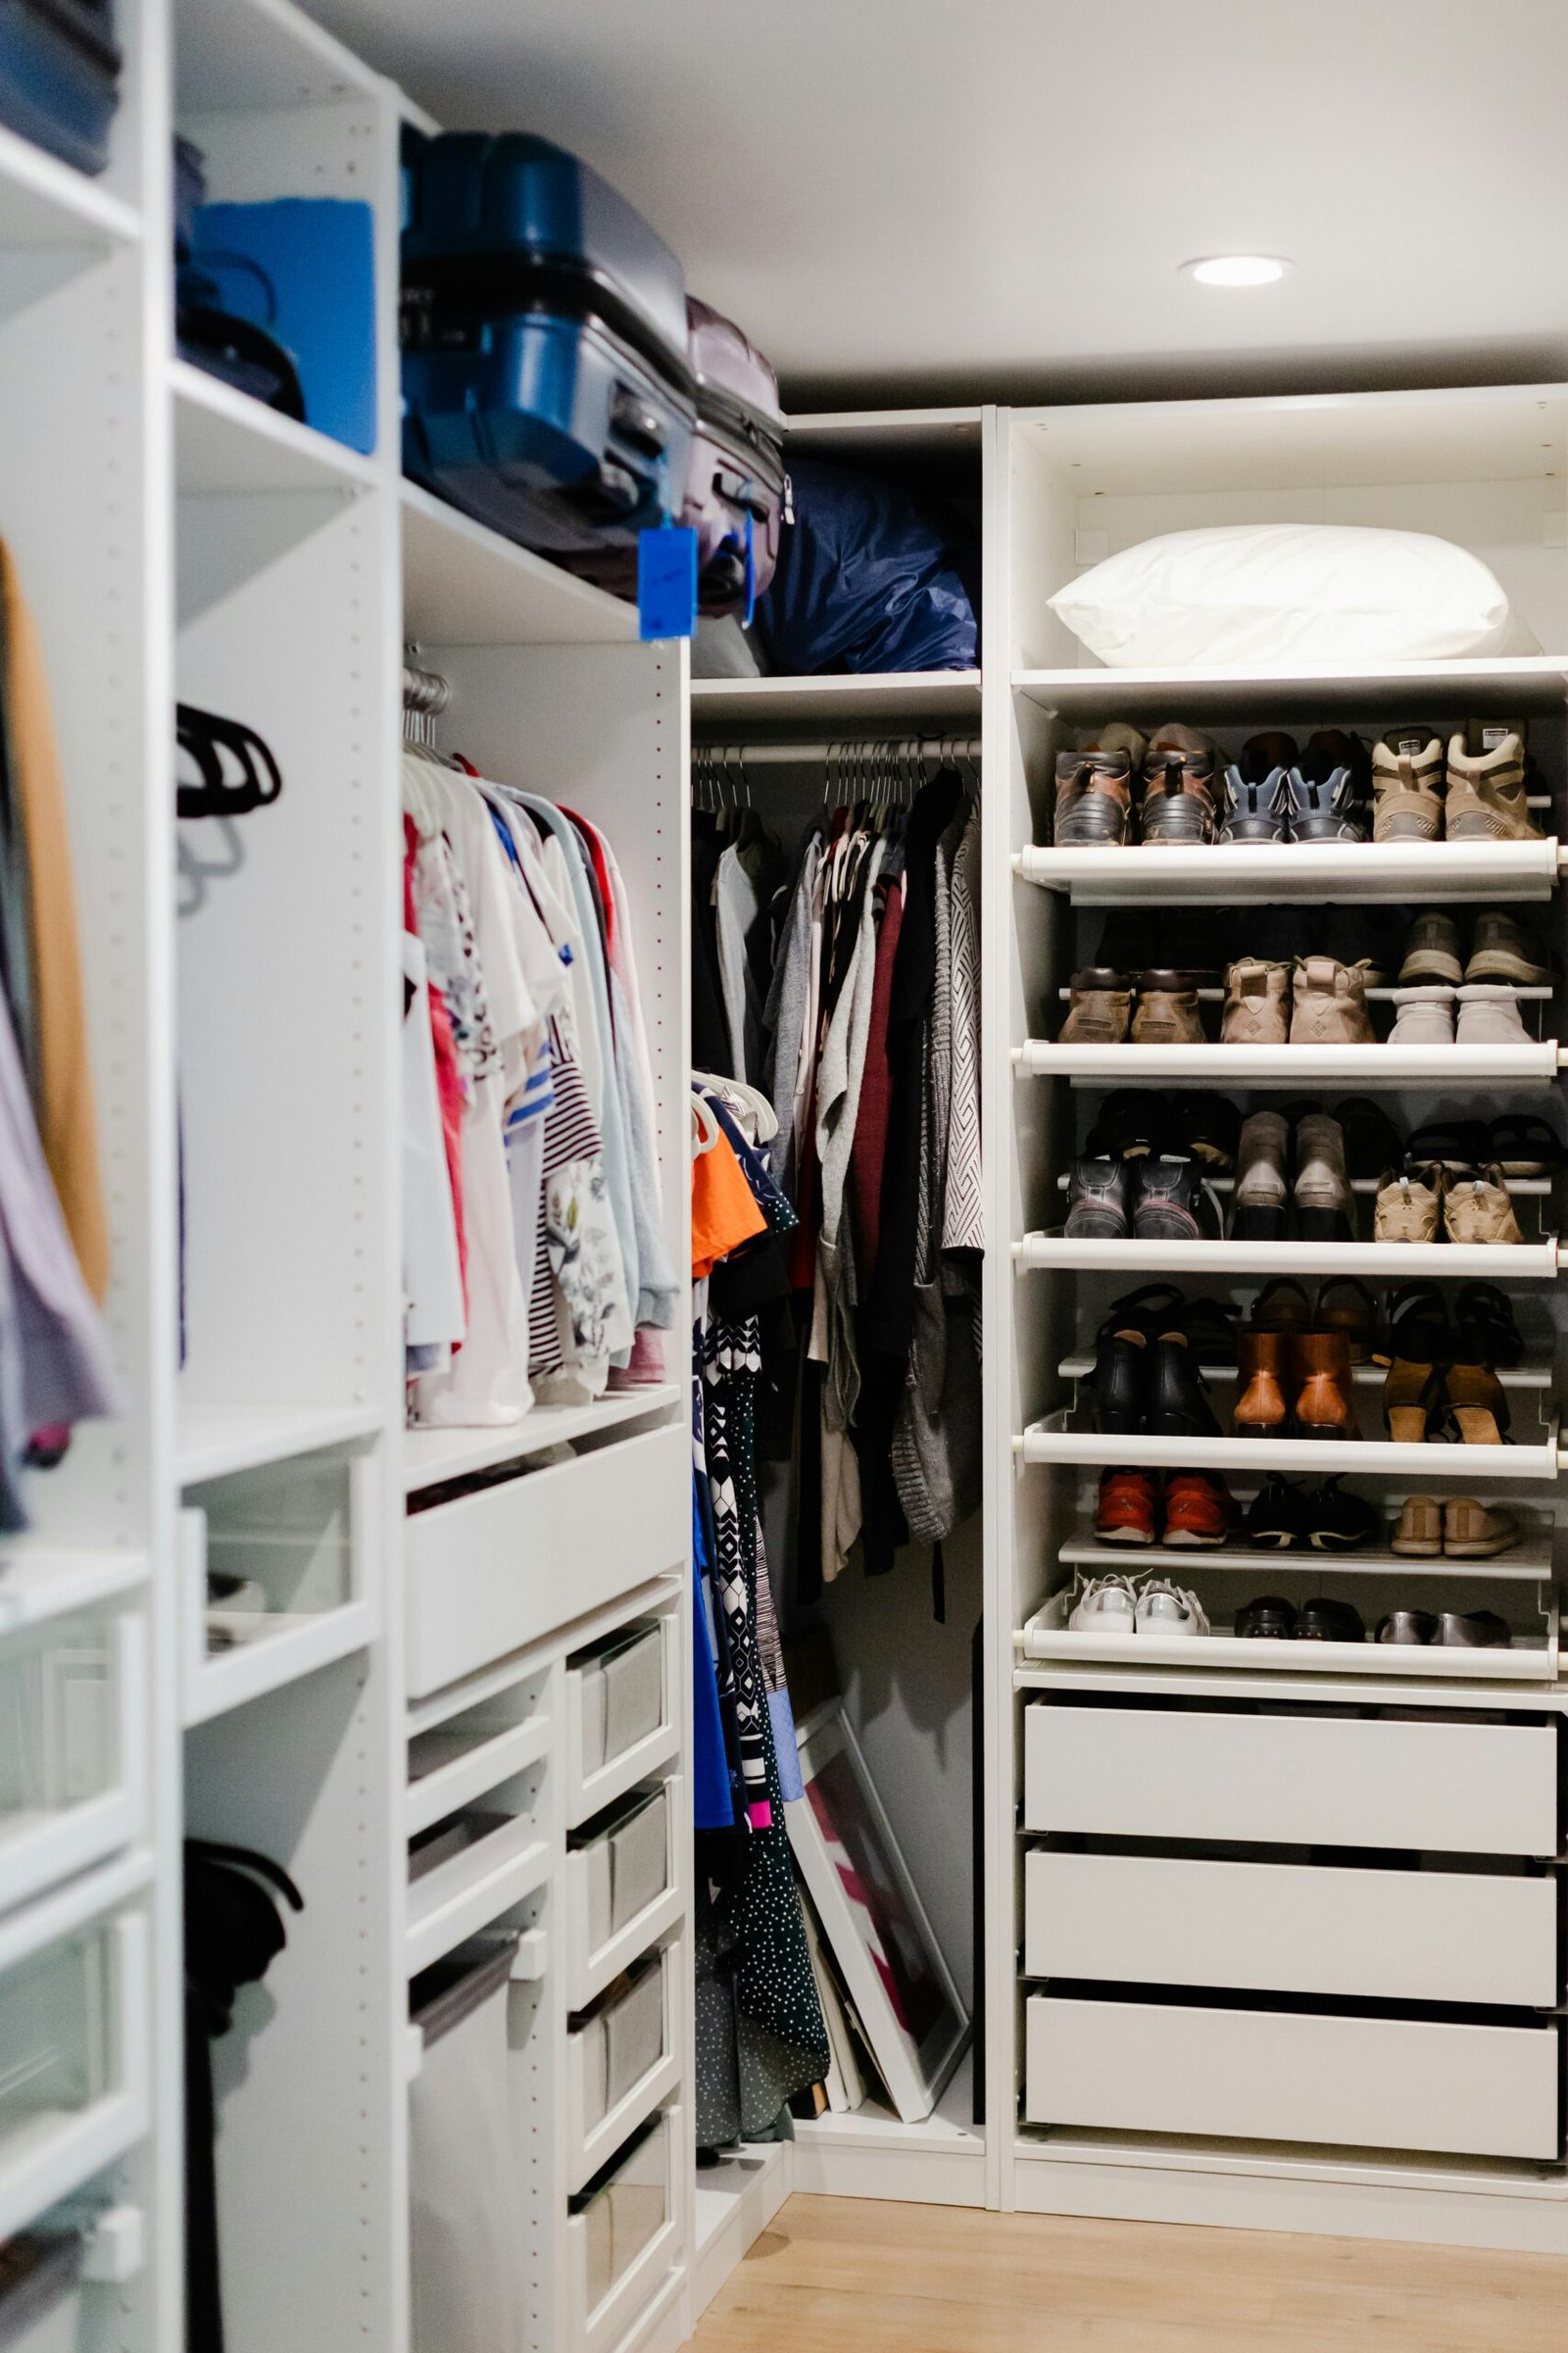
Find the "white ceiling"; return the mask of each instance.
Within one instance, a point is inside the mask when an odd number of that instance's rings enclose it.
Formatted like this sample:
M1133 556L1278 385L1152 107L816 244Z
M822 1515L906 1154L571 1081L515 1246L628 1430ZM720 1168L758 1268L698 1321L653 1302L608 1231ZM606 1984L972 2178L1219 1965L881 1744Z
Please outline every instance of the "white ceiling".
M581 154L638 204L682 257L691 288L736 318L775 361L794 404L867 397L1055 397L1097 388L1223 388L1568 374L1568 13L1562 0L306 0L312 12L449 125L534 128ZM1296 266L1281 285L1248 292L1203 288L1177 273L1183 259L1236 250L1286 254Z

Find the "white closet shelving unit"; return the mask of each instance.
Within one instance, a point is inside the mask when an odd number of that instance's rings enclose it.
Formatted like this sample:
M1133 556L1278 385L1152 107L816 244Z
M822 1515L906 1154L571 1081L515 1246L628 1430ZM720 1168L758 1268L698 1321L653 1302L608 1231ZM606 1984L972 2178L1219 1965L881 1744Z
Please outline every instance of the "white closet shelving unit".
M791 2188L1568 2249L1554 1859L1560 1852L1555 1597L1559 1357L1552 1189L1512 1265L1471 1252L1318 1251L1316 1269L1494 1275L1537 1314L1530 1383L1510 1392L1530 1440L1492 1462L1366 1443L1346 1452L1374 1485L1507 1485L1531 1522L1523 1546L1460 1584L1455 1564L1334 1563L1373 1612L1393 1591L1481 1593L1537 1638L1500 1660L1280 1655L1268 1644L1088 1652L1041 1613L1097 1549L1084 1525L1101 1452L1067 1411L1102 1299L1145 1270L1256 1283L1257 1258L1061 1244L1061 1177L1086 1093L1122 1082L1242 1084L1236 1054L1065 1059L1052 1043L1080 924L1122 903L1538 901L1559 934L1557 847L1246 858L1049 849L1050 758L1066 729L1106 716L1184 717L1229 738L1263 722L1526 713L1560 815L1568 655L1334 677L1116 676L1081 664L1043 608L1088 531L1115 546L1187 521L1318 515L1439 529L1488 558L1547 648L1568 647L1560 389L1035 412L900 412L796 419L797 447L962 474L984 509L984 671L910 678L690 682L683 648L640 645L631 613L400 481L396 338L399 93L279 0L121 0L127 68L111 171L93 183L0 133L0 524L39 621L67 774L116 1278L108 1308L127 1412L26 1485L33 1527L0 1545L0 1677L40 1726L0 1798L0 2000L41 1983L49 2102L0 2120L0 2233L63 2218L87 2236L76 2334L91 2353L173 2353L182 2336L180 1836L254 1843L294 1873L308 1906L219 2052L220 2236L233 2353L408 2346L410 1977L492 1925L519 1935L507 2013L529 2353L670 2350ZM853 1718L949 1961L985 2026L986 2129L972 2124L967 2066L923 2126L866 2108L693 2175L690 1901L688 1461L685 1335L671 1334L665 1385L491 1432L403 1432L399 1238L399 666L407 641L454 687L445 741L605 822L634 903L674 1252L685 1255L688 735L718 742L980 733L986 771L987 1511L948 1551L950 1626L933 1630L921 1563L835 1589L827 1607ZM215 197L358 196L375 218L377 444L364 455L259 408L172 357L169 144L175 123L204 148ZM238 860L181 827L202 875L175 874L169 718L176 695L255 725L279 758L283 797L243 822ZM1553 1017L1510 1068L1368 1051L1348 1074L1416 1116L1557 1085ZM627 1961L659 1960L661 2051L606 2119L587 2105L583 2015ZM590 2310L579 2190L654 2118L637 2162L662 2182L662 2224ZM630 1919L592 1927L583 1830L633 1789L654 1797L664 1883ZM619 1757L587 1748L597 1646L631 1631L657 1662L657 1714ZM968 1631L983 1604L985 1952L972 1983ZM253 1640L208 1652L205 1563L259 1578L270 1607ZM1301 1571L1236 1552L1191 1571L1223 1596ZM1208 1456L1242 1478L1308 1451L1217 1441ZM478 1816L478 1833L411 1875L410 1839ZM767 790L815 799L819 767L769 767ZM1290 1055L1289 1083L1336 1084L1339 1067Z
M1524 1007L1532 1043L1495 1054L1393 1049L1079 1048L1056 1044L1067 974L1093 957L1106 908L1256 907L1262 947L1272 907L1541 904L1535 918L1559 956L1568 627L1566 392L1555 386L1305 399L1214 401L998 414L985 662L992 805L985 948L993 1232L987 1327L1005 1358L988 1392L994 1788L988 1984L992 2112L1018 2117L1000 2157L1005 2206L1568 2250L1556 1860L1562 1848L1557 1615L1561 1359L1556 1182L1520 1185L1523 1249L1102 1244L1062 1238L1065 1172L1100 1094L1122 1085L1380 1097L1397 1123L1550 1103L1559 1092L1561 998ZM1108 1299L1157 1275L1243 1302L1276 1275L1487 1278L1511 1293L1528 1349L1508 1383L1515 1442L1500 1449L1385 1444L1375 1368L1357 1374L1358 1443L1102 1438L1079 1393ZM1547 652L1521 660L1406 664L1347 674L1105 671L1067 635L1045 602L1082 564L1159 532L1209 523L1292 519L1377 523L1439 532L1485 558ZM1542 844L1307 850L1059 851L1050 844L1054 752L1096 724L1184 719L1233 746L1260 726L1385 725L1524 716L1547 793ZM1098 1468L1128 1460L1222 1470L1244 1497L1266 1472L1345 1472L1385 1502L1424 1490L1517 1498L1526 1539L1493 1563L1224 1551L1125 1554L1093 1539ZM1516 1633L1500 1653L1235 1640L1236 1607L1267 1591L1344 1593L1371 1625L1390 1606L1495 1608ZM1073 1577L1147 1565L1197 1586L1215 1632L1189 1642L1075 1636L1062 1621ZM1235 1368L1208 1373L1223 1430Z

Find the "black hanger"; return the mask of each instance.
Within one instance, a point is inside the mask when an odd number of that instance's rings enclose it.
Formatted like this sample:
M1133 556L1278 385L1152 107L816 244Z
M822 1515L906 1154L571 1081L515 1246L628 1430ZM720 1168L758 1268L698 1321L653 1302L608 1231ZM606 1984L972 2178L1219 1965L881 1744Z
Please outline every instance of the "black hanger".
M275 802L282 792L282 777L270 749L254 729L236 721L183 704L176 706L176 742L199 768L201 782L176 782L176 811L180 818L236 817Z

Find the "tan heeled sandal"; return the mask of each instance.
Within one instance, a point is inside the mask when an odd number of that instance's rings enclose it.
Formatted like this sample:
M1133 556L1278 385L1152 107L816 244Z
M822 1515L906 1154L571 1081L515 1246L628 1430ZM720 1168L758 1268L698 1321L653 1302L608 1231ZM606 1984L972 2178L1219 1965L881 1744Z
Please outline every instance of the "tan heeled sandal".
M1384 1393L1384 1420L1395 1444L1419 1444L1426 1441L1432 1410L1441 1390L1441 1372L1435 1364L1396 1357L1388 1370Z
M1464 1445L1500 1446L1510 1424L1506 1394L1494 1370L1490 1365L1475 1363L1449 1365L1445 1378L1448 1410Z

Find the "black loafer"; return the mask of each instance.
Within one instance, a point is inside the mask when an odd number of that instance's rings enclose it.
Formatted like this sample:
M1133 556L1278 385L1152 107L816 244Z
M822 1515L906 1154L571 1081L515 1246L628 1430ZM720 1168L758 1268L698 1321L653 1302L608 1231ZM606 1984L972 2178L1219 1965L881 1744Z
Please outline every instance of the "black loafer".
M1333 1598L1319 1597L1304 1604L1299 1613L1296 1629L1296 1639L1333 1642L1362 1642L1367 1639L1364 1624L1352 1605Z
M1237 1639L1289 1640L1297 1632L1297 1614L1292 1604L1282 1596L1266 1595L1253 1599L1238 1611L1235 1628Z

